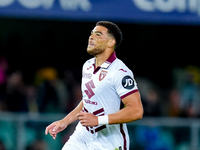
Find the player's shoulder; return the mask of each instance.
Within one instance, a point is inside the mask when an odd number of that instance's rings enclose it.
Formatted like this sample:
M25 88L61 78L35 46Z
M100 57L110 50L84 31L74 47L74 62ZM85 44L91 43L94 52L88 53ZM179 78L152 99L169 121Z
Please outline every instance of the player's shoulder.
M119 91L119 89L123 91L124 90L131 90L134 86L136 89L136 85L137 85L134 78L133 72L127 67L125 63L119 59L116 59L115 62L114 62L112 67L113 67L112 75L113 77L111 81L113 86L118 88L115 89L118 89Z
M123 61L117 58L114 63L113 66L114 69L113 69L116 75L117 74L128 74L132 75L132 72L126 65Z

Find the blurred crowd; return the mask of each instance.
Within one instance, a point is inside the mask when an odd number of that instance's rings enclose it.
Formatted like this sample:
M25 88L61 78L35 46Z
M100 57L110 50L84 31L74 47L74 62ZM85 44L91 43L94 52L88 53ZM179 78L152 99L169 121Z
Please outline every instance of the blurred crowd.
M75 74L72 70L66 69L63 73L63 78L60 78L56 69L52 67L47 67L41 68L36 71L34 76L34 80L32 84L25 84L24 79L23 72L17 69L8 72L9 67L9 63L6 58L2 55L0 55L0 111L13 112L48 113L68 113L78 104L82 97L81 90L81 85L80 80L75 79ZM141 77L135 77L137 82L141 97L144 109L144 116L161 117L159 116L180 117L199 117L200 113L199 109L200 105L200 68L193 66L188 66L184 68L175 68L171 71L173 82L172 87L163 90L157 85L147 78Z
M200 113L199 109L200 105L200 68L196 66L187 66L183 68L174 68L171 73L173 81L171 87L167 89L162 89L158 86L153 83L149 80L142 78L138 78L137 82L142 96L142 101L144 108L144 116L161 117L163 116L168 117L200 117ZM166 80L168 79L163 79Z
M22 70L17 69L7 72L9 64L5 57L0 56L0 111L13 112L19 112L42 113L68 113L78 104L81 99L81 91L80 82L76 80L74 76L74 72L70 70L65 70L63 74L64 77L61 80L58 75L58 71L52 67L47 67L39 69L35 74L34 80L32 84L25 84Z

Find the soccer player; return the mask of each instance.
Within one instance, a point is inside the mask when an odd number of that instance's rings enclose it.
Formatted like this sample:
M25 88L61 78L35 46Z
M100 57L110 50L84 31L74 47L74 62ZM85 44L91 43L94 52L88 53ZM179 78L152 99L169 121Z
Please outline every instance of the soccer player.
M74 132L61 150L129 150L129 138L126 123L141 119L143 115L143 108L135 79L131 70L120 60L116 57L115 50L120 44L122 40L122 35L121 31L116 24L106 21L99 21L91 32L88 43L87 52L95 57L90 59L83 64L82 77L82 99L76 108L61 120L54 122L46 127L45 133L50 135L55 139L57 134L66 128L71 123L79 119L79 122Z

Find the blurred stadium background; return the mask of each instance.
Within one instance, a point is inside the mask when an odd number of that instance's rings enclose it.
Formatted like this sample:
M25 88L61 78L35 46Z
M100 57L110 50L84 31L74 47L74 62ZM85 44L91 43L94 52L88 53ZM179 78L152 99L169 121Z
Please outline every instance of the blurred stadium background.
M91 57L86 52L87 42L91 31L94 27L97 20L108 20L117 23L123 33L123 40L122 44L116 51L118 58L124 61L133 72L137 81L141 94L145 112L142 120L128 124L131 141L131 150L196 150L200 149L200 110L200 67L198 50L199 46L200 24L200 0L100 0L102 1L91 0L0 0L0 130L0 150L51 150L60 149L74 129L74 124L70 125L65 131L59 134L57 140L52 140L51 136L45 136L44 131L46 126L53 121L60 119L73 109L81 98L80 84L82 64Z

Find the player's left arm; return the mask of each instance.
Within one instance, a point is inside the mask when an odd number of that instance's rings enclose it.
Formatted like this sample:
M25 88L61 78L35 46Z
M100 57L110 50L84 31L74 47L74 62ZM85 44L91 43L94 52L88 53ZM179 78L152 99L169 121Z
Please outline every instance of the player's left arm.
M131 94L128 96L122 99L122 102L127 106L115 113L111 114L108 115L108 124L120 124L135 121L141 119L143 116L143 107L141 101L139 92L134 92L136 93ZM77 114L78 119L79 117L80 123L84 126L97 126L98 124L98 117L90 113L85 112L81 111L81 112Z
M117 112L112 114L108 114L109 124L119 124L126 123L138 120L142 118L143 116L143 108L142 103L141 101L139 92L134 92L136 93L131 94L128 96L122 99L122 101L126 107L125 107Z

